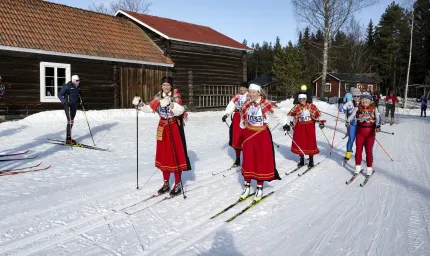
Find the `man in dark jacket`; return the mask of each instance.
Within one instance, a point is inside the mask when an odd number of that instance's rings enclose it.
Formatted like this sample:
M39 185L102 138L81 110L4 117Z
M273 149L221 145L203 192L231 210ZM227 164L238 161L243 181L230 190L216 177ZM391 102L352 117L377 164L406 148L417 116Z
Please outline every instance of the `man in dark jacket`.
M77 107L80 102L81 93L79 85L80 81L79 77L77 75L73 75L72 80L65 84L59 92L58 97L64 106L65 111L67 119L68 120L66 129L67 133L66 138L66 143L74 145L77 142L72 139L71 130L73 126L74 122L74 118L76 114Z

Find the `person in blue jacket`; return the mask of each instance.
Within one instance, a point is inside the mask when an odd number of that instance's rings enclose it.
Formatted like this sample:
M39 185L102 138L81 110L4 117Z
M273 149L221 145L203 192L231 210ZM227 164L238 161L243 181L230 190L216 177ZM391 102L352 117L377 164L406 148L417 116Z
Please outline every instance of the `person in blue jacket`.
M346 148L346 153L344 158L345 162L349 160L351 158L352 154L352 150L356 135L356 121L355 119L350 123L346 123L346 125L348 132L348 140ZM347 121L349 117L355 108L359 105L360 101L361 91L357 88L353 88L351 91L351 95L353 96L353 100L348 102L344 104L343 108L345 113L346 113L346 119Z
M353 97L352 92L353 92L355 88L353 87L351 87L350 90L350 92L346 93L345 97L344 95L344 100L343 98L344 103L351 102L353 101Z
M416 100L417 102L421 102L421 116L422 118L424 113L424 117L426 117L427 101L427 100L424 94L421 98Z
M71 131L74 123L74 119L76 115L77 107L81 99L80 80L78 75L73 75L72 80L65 84L59 92L58 97L64 106L64 108L67 120L66 133L67 133L66 138L66 143L72 145L76 144L76 141L72 139Z

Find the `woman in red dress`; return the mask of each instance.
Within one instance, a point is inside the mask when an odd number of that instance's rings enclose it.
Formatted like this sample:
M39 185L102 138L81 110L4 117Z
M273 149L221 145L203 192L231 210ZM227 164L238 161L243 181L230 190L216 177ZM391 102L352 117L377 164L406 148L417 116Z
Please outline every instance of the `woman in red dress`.
M244 129L244 140L242 146L243 160L242 169L242 173L245 181L244 186L244 190L240 197L242 200L247 198L250 193L250 183L252 178L257 181L257 189L254 197L254 201L260 201L263 195L263 187L264 181L271 181L275 179L281 179L276 169L272 137L268 126L267 119L268 115L274 116L281 125L286 129L287 125L287 117L278 110L276 104L266 99L262 93L260 84L250 84L249 89L249 98L240 111L241 117L241 128Z
M156 94L153 100L147 105L141 103L142 110L159 113L160 119L157 129L157 134L155 166L162 171L164 182L163 186L157 192L161 194L168 192L170 188L169 182L170 174L173 173L175 178L175 183L169 195L175 196L181 193L181 177L182 171L186 171L191 170L190 162L187 153L186 141L183 126L183 122L181 117L185 111L178 91L173 89L173 82L171 77L164 77L162 80L162 91ZM140 103L135 104L134 99L133 104L137 105Z
M240 92L234 96L227 106L224 115L221 120L225 123L228 116L232 115L232 121L230 127L230 133L229 131L230 136L229 145L235 149L236 155L236 160L232 166L240 166L240 154L242 149L243 137L243 131L240 127L240 114L239 112L243 105L247 99L248 95L248 82L243 82L240 88Z
M288 115L292 118L291 122L294 127L294 132L292 145L290 150L295 154L300 155L300 161L298 166L304 166L304 156L305 154L309 156L309 161L308 166L310 167L314 166L314 161L313 156L319 153L316 140L315 122L319 122L320 129L324 129L324 123L319 120L321 114L317 107L313 104L307 102L307 94L300 94L298 97L300 103L295 105L290 111ZM287 131L289 131L291 127L287 127Z

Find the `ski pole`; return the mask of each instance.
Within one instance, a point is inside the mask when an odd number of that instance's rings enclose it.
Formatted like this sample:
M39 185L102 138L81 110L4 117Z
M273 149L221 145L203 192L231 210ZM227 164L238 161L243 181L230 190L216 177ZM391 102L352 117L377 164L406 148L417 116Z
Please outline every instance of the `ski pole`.
M327 137L322 128L320 128L329 145L330 145L329 141Z
M387 152L378 140L375 138L376 141L386 154L390 159L392 161L394 161Z
M229 129L230 127L230 126L227 122L223 122L228 126Z
M280 146L278 144L272 141L272 142L278 149ZM276 126L271 129L270 130L271 133L278 125L279 127L279 122Z
M394 132L378 131L381 133L384 133L392 135L394 135Z
M337 118L337 116L327 113L323 111L320 111L320 112L333 117ZM340 117L338 118L341 120L346 121L346 120Z
M172 144L174 157L176 166L178 172L181 173L179 169L177 157L176 153L176 149L172 132L169 120L167 117L167 122L169 131ZM181 177L180 181L183 197L185 200L186 198L182 182L182 178Z
M294 140L292 136L287 132L286 133L292 140L292 141L297 147L301 152L304 156L305 154L301 148L299 146Z
M138 150L139 142L139 138L138 134L139 134L138 124L138 120L139 106L141 102L141 100L139 100L139 104L136 107L136 143L136 168L137 166L136 173L136 187L137 191L139 189L138 182L138 178L139 162L138 158L139 154Z
M336 122L334 130L334 134L332 139L332 143L330 149L330 155L332 154L332 150L333 148L334 142L336 131L337 126L339 117L340 110L338 110L338 113L336 118Z
M84 112L84 117L85 115L86 120L89 130L94 146L96 146L95 142L94 141L91 129L89 123L86 113L85 109L83 104L82 97L80 97L80 100L83 112Z
M70 103L70 92L68 95L68 113L69 117L68 120L68 124L70 132L70 146L72 149L73 145L72 147L73 142L72 137L72 129L71 125L72 121L71 118ZM67 144L67 141L66 142Z

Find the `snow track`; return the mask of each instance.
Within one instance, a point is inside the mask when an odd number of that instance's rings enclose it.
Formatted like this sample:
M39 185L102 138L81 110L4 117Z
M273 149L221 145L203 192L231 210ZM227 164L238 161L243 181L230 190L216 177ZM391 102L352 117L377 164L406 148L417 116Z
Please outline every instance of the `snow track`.
M187 196L185 200L180 196L157 204L164 196L141 202L156 191L162 183L160 174L153 168L156 118L150 115L142 116L139 126L141 130L139 190L135 189L135 135L134 110L89 112L89 120L96 119L92 125L96 142L104 147L116 147L115 153L93 152L83 149L66 149L42 143L47 138L55 138L63 135L63 112L45 112L20 121L0 124L0 132L5 152L29 149L40 154L34 162L19 163L18 167L42 161L54 165L49 172L16 175L12 177L0 177L0 255L211 255L287 255L363 255L430 255L430 164L427 156L430 149L430 120L417 117L414 109L411 116L400 116L400 123L382 128L397 135L377 134L378 139L394 160L390 161L377 143L374 149L374 167L377 171L364 189L359 186L365 176L359 176L351 185L345 185L355 164L352 158L345 169L341 165L347 139L342 140L343 124L338 124L333 153L329 155L330 148L321 131L317 129L318 144L321 152L314 160L320 164L302 177L282 175L295 167L298 157L290 152L291 139L285 136L279 127L272 132L273 140L281 146L275 149L277 168L283 180L267 183L263 192L277 191L270 198L228 224L224 221L251 203L249 199L212 220L208 218L236 200L241 192L243 182L240 172L229 171L226 178L221 175L213 176L212 172L226 170L233 161L234 153L228 146L228 129L221 121L221 112L191 113L185 130L193 171L183 174ZM81 137L83 143L88 142L86 121L79 114L74 130L77 137ZM325 116L328 124L324 130L331 143L336 118ZM337 115L336 107L317 102L322 111ZM291 104L287 101L281 104L286 112ZM7 168L18 164L8 163Z

